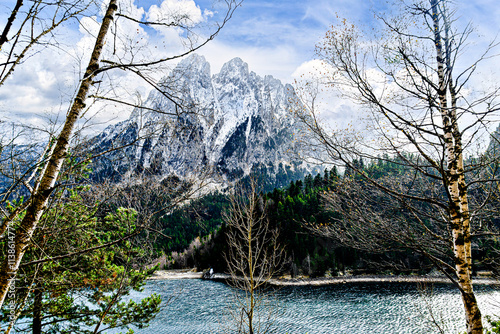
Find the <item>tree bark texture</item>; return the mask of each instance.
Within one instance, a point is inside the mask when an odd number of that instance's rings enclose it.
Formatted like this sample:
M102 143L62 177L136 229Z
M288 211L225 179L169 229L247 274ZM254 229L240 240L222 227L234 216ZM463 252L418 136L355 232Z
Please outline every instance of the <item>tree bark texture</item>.
M470 226L470 217L467 190L465 179L461 133L458 126L458 121L456 113L456 95L449 65L449 50L443 46L443 39L441 35L440 16L444 14L439 9L438 0L430 0L432 13L437 63L437 71L439 83L439 106L443 127L443 134L447 158L447 174L444 178L448 192L450 224L453 240L453 248L455 267L466 315L467 334L481 334L483 330L481 315L473 290L472 281L472 264Z

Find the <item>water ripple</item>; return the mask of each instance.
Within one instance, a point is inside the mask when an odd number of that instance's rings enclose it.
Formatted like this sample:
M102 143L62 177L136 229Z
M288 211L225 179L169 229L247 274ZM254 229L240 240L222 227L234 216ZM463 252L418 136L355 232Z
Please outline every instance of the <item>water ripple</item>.
M434 316L447 333L457 333L464 330L464 318L460 296L452 287L444 285L435 286L431 295L427 296L419 291L415 284L348 284L339 286L319 287L285 287L276 292L273 298L268 300L272 310L277 311L279 315L273 319L274 333L303 334L337 333L342 334L389 333L410 334L433 333L438 332L431 322L430 308ZM234 309L234 294L231 288L221 283L198 280L166 280L164 281L149 281L143 293L136 293L133 298L138 299L154 292L159 293L164 300L162 310L147 329L135 329L135 333L198 334L221 333L221 328L229 324L228 312ZM500 313L495 307L494 301L500 301L500 292L490 287L477 287L477 295L484 314ZM164 301L172 298L168 305Z

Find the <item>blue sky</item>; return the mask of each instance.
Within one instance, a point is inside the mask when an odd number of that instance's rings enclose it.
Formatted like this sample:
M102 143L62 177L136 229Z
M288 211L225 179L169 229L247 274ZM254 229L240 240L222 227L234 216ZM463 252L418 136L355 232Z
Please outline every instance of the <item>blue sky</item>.
M282 80L290 82L292 74L300 64L313 58L315 45L324 35L329 26L335 22L336 14L343 15L348 15L361 21L370 15L370 10L373 6L370 1L351 0L353 1L297 0L285 1L256 0L252 1L245 1L237 11L225 30L220 35L213 45L200 52L206 54L210 62L214 64L214 70L220 67L221 63L232 57L238 55L249 64L251 68L259 74L272 74ZM227 55L219 54L220 58L214 56L217 46L227 50Z
M365 26L370 26L375 23L373 12L385 14L391 13L387 1L379 0L274 0L245 0L225 30L221 32L216 41L204 51L215 70L220 67L221 63L237 55L250 64L250 68L260 74L273 74L282 80L290 82L294 72L301 64L314 58L315 45L321 40L325 33L333 24L337 23L337 17L346 18L355 23ZM500 31L500 9L496 1L488 0L474 0L470 1L456 2L460 21L465 22L472 21L478 31L488 40L493 39ZM226 51L217 54L217 47Z
M373 12L389 13L390 7L386 0L245 0L228 24L217 37L200 51L212 65L212 73L216 73L224 63L235 57L239 57L249 64L250 69L260 75L270 74L285 82L291 83L301 73L307 72L314 57L315 46L322 38L329 27L337 22L337 17L346 18L357 24L369 27L375 22ZM86 62L88 50L92 43L92 37L81 27L92 30L97 26L92 19L81 20L81 26L75 23L62 27L58 32L57 38L62 42L57 48L45 49L17 69L13 77L0 90L0 117L14 120L24 119L28 122L38 122L47 115L53 120L65 112L81 70ZM456 1L460 23L472 21L483 41L491 41L500 32L500 7L495 0ZM176 4L199 16L200 21L210 23L217 14L211 15L207 11L218 11L223 0L164 0L172 4ZM160 34L146 28L140 33L148 42L145 47L158 44L156 55L166 52L176 52L179 43L174 41L175 33L170 32ZM118 73L116 80L124 84L119 93L133 95L136 91L146 96L149 88L139 83L136 79ZM152 6L160 7L163 0L119 0L122 5L127 5L138 13L151 11ZM126 113L118 109L107 109L106 113L99 113L97 122L118 121L127 117ZM0 4L0 22L5 22L15 1L3 0ZM481 50L485 43L475 42L471 49ZM348 111L347 106L340 106L339 110ZM500 65L496 59L492 68ZM332 106L340 101L328 101ZM135 27L129 26L130 31L135 31ZM165 75L159 70L158 76Z

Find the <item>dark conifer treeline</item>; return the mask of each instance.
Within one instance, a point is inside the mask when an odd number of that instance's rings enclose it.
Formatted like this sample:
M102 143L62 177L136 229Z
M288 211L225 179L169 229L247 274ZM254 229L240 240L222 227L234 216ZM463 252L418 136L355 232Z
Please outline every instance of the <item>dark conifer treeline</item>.
M277 227L280 232L279 243L286 248L287 259L283 270L294 275L322 276L328 273L332 275L343 274L347 271L355 274L368 273L376 274L389 272L400 273L416 272L422 274L429 270L430 264L423 258L408 251L398 250L374 254L343 246L331 239L314 233L315 227L329 224L342 213L325 210L323 195L336 189L341 179L349 178L357 182L364 182L356 172L347 170L342 174L334 167L314 176L309 174L304 179L290 182L288 186L262 194L267 202L267 213L271 227ZM211 194L195 202L187 208L175 212L164 219L164 233L172 237L158 245L165 253L184 250L193 239L212 233L214 237L206 244L204 243L182 263L203 268L210 265L220 272L226 270L223 255L226 248L225 229L222 219L222 213L228 206L228 199L224 195ZM398 162L382 159L366 166L361 158L356 165L368 173L381 176L389 174L396 175L404 173ZM249 180L243 180L241 187ZM258 180L264 176L259 174ZM399 266L392 266L396 262Z

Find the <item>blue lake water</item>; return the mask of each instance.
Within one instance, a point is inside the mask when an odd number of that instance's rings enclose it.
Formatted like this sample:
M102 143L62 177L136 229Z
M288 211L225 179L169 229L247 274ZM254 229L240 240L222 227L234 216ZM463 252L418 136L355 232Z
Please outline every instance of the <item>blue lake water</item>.
M428 288L433 293L424 293L414 284L350 284L322 287L285 287L276 292L267 302L276 313L272 315L273 333L305 334L322 333L362 334L387 333L439 333L438 328L432 322L432 316L445 332L457 334L465 330L462 304L459 294L451 285L436 285ZM160 280L148 282L143 292L134 294L133 299L144 297L154 292L159 293L163 299L164 307L147 329L134 329L136 333L196 334L222 333L224 328L232 326L230 312L235 309L234 290L222 283L198 280ZM500 314L500 289L491 287L477 286L476 290L483 315Z

